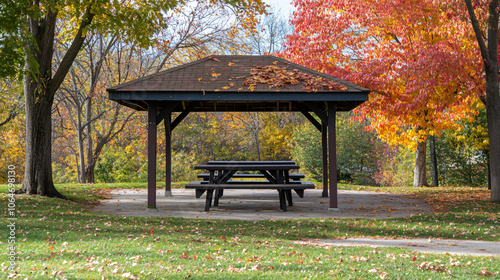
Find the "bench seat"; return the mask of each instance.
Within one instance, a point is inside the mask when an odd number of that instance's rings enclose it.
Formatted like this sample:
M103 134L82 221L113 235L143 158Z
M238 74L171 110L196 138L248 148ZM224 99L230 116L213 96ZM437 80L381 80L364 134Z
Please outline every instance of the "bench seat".
M197 181L186 184L185 189L196 189L196 198L200 198L204 192L207 192L205 208L205 211L209 211L212 203L212 197L215 190L214 206L218 206L219 199L222 197L224 189L275 189L279 192L280 208L283 211L287 211L286 199L288 202L289 206L293 206L291 190L294 190L302 199L305 189L314 189L315 187L313 183L305 181L299 181L287 184L274 184L263 182L265 183L250 183L243 181L241 183L213 184L209 184L205 181Z

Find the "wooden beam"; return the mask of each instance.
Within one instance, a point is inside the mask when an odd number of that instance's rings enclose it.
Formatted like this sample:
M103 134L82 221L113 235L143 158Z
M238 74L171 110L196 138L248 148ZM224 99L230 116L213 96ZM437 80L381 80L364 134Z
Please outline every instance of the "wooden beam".
M171 165L172 167L171 158L171 137L172 133L171 124L171 112L166 118L164 123L165 129L165 168L166 173L165 182L165 195L166 197L170 197L172 196L171 185L172 180Z
M336 145L336 106L335 102L328 102L328 113L327 117L328 121L328 147L329 169L329 176L330 204L329 209L336 210L338 209L338 204L337 181L337 168Z
M328 166L328 149L327 126L326 122L322 121L322 162L323 174L322 178L323 182L322 197L328 197Z
M315 113L322 121L326 123L327 121L327 117L325 113L315 104L311 102L302 102L310 109L307 111L311 111Z
M156 125L159 125L166 117L168 115L179 105L179 102L167 102L169 103L164 103L166 104L163 109L159 112L156 118Z
M320 123L311 115L307 111L301 110L301 112L315 127L320 131L322 131L322 128Z
M191 111L194 106L194 103L190 103L182 113L177 116L175 120L173 121L172 122L170 126L170 131L172 131L180 124Z
M148 183L147 208L151 210L156 209L156 172L157 138L157 107L155 103L151 103L148 109L148 172Z
M309 113L306 106L305 106L301 103L297 103L297 106L302 114L320 131L322 131L322 127L320 123Z

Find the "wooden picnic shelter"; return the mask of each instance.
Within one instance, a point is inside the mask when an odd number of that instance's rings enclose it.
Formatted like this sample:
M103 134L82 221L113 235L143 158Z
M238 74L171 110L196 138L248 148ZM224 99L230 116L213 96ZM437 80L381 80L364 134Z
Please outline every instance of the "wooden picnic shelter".
M213 55L202 59L124 83L108 89L109 99L136 110L148 112L148 209L156 209L156 192L157 126L164 120L166 139L166 169L165 196L171 196L171 135L176 126L191 112L301 112L322 134L323 162L323 197L329 196L329 209L338 209L337 188L336 141L336 112L351 110L368 100L369 90L352 83L305 67L275 56ZM173 113L178 113L173 120Z

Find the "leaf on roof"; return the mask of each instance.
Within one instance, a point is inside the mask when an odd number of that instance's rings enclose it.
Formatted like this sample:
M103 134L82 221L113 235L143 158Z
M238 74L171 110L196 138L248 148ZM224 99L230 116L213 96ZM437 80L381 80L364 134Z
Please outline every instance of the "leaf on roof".
M229 61L228 66L231 66L235 64L231 62L230 62Z
M220 60L214 57L210 56L209 59L210 60L217 61L215 62L220 62Z
M287 70L287 67L280 67L272 65L267 66L257 66L250 70L250 76L244 80L243 85L248 86L253 86L253 89L259 83L268 85L269 89L275 88L277 89L286 87L286 85L296 85L303 81L302 88L310 92L316 92L319 90L342 90L344 91L348 89L343 85L335 81L328 80L322 77L319 77L315 75L302 72L297 69L291 71Z
M201 77L197 79L200 81L202 81L204 79Z
M211 76L216 78L222 74L219 73L211 73Z

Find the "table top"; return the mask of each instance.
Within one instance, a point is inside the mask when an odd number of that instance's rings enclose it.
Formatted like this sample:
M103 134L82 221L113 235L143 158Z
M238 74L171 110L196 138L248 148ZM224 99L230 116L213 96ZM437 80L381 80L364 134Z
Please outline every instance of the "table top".
M205 164L216 165L228 165L233 164L237 165L246 164L272 164L277 165L290 164L294 165L297 164L293 161L209 161Z
M250 171L267 170L286 170L299 169L300 166L293 164L204 164L193 167L196 169L213 170L246 170Z

